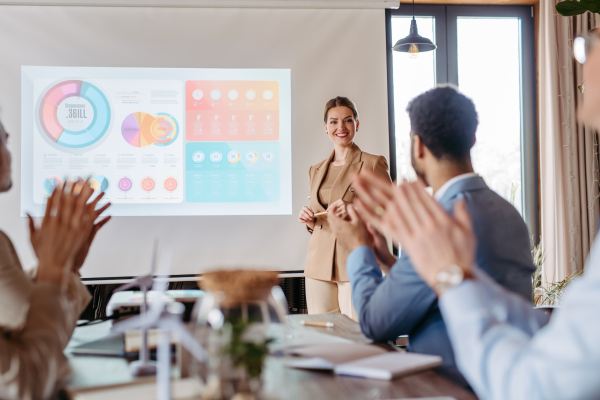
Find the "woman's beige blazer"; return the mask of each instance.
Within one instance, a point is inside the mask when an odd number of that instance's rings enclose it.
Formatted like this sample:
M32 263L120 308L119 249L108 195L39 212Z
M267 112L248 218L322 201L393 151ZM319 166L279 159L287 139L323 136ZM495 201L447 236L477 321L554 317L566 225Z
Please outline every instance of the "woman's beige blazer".
M337 246L335 235L330 229L326 218L317 218L308 247L308 251L305 272L305 277L331 282L333 273L334 256L338 267L338 275L335 281L349 281L346 269L346 260L349 253L341 246ZM367 169L391 182L388 172L388 165L385 157L362 152L355 143L346 158L346 162L332 187L330 203L342 199L348 202L352 202L355 195L351 185L353 177L363 169ZM309 206L314 213L322 212L326 210L319 202L318 193L334 155L334 151L327 159L309 168Z

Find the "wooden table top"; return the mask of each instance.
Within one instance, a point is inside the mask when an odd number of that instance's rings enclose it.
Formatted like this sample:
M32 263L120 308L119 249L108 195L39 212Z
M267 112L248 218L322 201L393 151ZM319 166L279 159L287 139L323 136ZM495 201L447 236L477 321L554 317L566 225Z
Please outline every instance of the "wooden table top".
M275 380L275 376L268 376L276 372L284 375L290 393L289 399L365 399L374 400L449 396L459 400L477 400L476 395L460 387L433 371L429 371L412 375L392 381L385 381L339 376L330 373L306 371L281 367L285 360L277 359L270 359L278 363L267 366L267 382ZM326 314L324 315L290 315L289 319L293 330L302 329L309 329L349 339L357 342L366 343L371 342L362 334L359 324L342 314ZM334 328L326 328L306 327L300 324L301 320L312 321L329 321L334 323Z
M264 373L264 387L265 399L295 400L300 399L318 400L323 399L354 399L375 400L448 396L460 400L477 400L473 394L459 387L433 371L429 371L390 381L385 381L338 376L329 372L320 372L286 368L285 364L291 359L286 357L268 357ZM127 360L120 358L77 356L71 355L69 349L83 342L94 340L106 334L109 328L109 324L101 324L105 326L77 328L66 353L73 371L70 388L76 391L96 390L102 387L118 386L146 382L153 378L136 378L130 374ZM326 315L289 315L290 325L293 331L306 329L337 336L363 343L371 342L361 333L359 324L340 314L328 314ZM326 328L306 327L300 324L300 320L313 321L334 321L334 328Z

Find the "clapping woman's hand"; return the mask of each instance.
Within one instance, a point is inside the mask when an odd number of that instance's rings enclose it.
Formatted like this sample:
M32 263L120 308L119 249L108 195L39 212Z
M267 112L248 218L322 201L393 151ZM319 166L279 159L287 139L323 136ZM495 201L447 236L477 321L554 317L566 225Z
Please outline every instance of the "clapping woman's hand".
M37 276L37 281L48 281L59 285L64 282L65 274L72 269L74 258L93 226L95 218L93 210L86 203L94 191L87 180L83 184L73 183L54 190L47 203L46 211L41 225L38 229L30 215L29 224L32 245L39 262Z

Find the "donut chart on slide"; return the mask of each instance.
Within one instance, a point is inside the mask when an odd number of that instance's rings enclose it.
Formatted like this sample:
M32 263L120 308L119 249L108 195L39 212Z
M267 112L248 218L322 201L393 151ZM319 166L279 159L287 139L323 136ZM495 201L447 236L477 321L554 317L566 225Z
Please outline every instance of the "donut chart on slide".
M80 80L68 80L56 84L46 91L40 100L37 112L39 125L42 135L60 147L68 149L81 149L96 143L106 135L109 129L111 120L111 109L108 99L100 89L91 83ZM82 104L80 108L88 113L77 114L76 116L62 117L66 110L63 106L67 101L73 104ZM65 118L71 118L75 122L72 127L65 126Z
M177 137L179 133L179 127L177 121L171 115L164 113L153 115L143 112L135 112L127 116L124 120L121 126L122 135L126 142L135 147L145 147L153 144L159 146L166 146L172 143Z

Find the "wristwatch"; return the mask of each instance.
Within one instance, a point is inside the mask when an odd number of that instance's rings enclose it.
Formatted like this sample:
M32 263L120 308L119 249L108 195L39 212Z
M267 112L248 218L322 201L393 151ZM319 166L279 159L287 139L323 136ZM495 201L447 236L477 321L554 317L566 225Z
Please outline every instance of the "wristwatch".
M459 284L464 280L465 276L464 270L459 266L455 264L451 264L439 270L436 276L436 283L434 286L434 291L437 293L438 297L446 290Z

